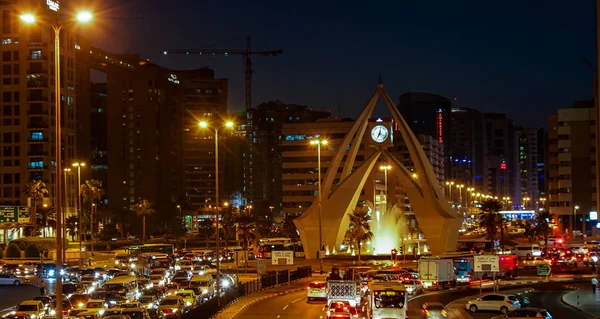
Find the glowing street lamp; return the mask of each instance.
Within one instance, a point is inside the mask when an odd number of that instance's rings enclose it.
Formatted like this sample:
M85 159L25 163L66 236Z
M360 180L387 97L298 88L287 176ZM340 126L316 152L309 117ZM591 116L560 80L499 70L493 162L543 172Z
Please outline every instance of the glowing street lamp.
M312 139L310 142L311 145L317 145L318 174L318 196L319 206L318 204L319 212L319 251L323 249L322 230L322 196L321 191L322 193L321 184L321 145L327 145L328 141L324 139ZM320 273L323 274L323 260L319 252L320 266Z
M392 169L392 166L390 165L383 165L378 168L382 171L384 171L384 191L386 200L386 204L387 204L388 190L388 178L387 180L388 171Z
M62 208L61 188L62 158L61 135L62 137L61 126L61 112L60 103L61 99L60 78L60 32L63 26L74 21L67 20L65 21L57 21L54 23L49 23L54 32L55 43L54 48L54 64L55 112L54 114L55 122L55 191L56 227L57 256L56 261L56 269L61 269L63 262L62 251L64 251L63 235ZM62 279L59 271L56 271L56 294L57 298L56 305L56 315L57 319L61 319L63 307L62 294ZM90 11L79 11L74 18L75 22L83 23L88 22L92 19L92 15ZM20 20L26 24L32 24L36 22L38 18L32 13L26 12L20 15ZM49 8L57 12L58 6Z
M219 230L219 207L220 203L219 198L219 155L218 150L219 136L218 134L220 129L225 128L230 129L234 127L234 123L231 121L226 121L222 126L216 127L210 126L207 121L200 121L198 124L200 128L204 129L209 128L214 131L215 145L215 192L216 228L216 273L219 274L220 262L220 247L219 239L220 241ZM220 307L220 280L216 280L217 302L217 306Z

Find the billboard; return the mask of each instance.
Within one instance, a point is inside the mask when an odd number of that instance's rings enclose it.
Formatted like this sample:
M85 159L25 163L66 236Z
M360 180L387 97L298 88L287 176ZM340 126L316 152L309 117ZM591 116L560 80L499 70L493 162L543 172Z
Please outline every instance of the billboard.
M29 211L27 206L0 206L0 223L30 223L30 216Z

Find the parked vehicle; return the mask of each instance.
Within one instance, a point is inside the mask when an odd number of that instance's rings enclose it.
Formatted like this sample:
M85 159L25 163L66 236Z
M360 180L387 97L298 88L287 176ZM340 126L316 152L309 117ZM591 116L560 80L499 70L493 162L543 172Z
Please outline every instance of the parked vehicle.
M18 286L26 282L26 279L22 278L19 278L12 274L0 274L0 285L11 285Z
M480 310L493 311L498 311L504 314L508 313L510 311L520 308L520 304L518 300L514 295L510 294L488 294L476 299L468 301L465 306L466 309L472 312L476 312Z

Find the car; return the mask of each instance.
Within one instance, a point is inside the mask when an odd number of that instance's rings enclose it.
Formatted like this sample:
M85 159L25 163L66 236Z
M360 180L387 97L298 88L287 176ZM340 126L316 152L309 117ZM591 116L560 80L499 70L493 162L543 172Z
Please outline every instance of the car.
M120 314L114 314L112 315L106 315L101 318L103 319L132 319L129 316Z
M149 314L147 310L143 308L128 308L122 310L122 314L127 316L132 319L151 319Z
M308 301L311 301L315 299L327 299L328 290L327 289L327 282L321 281L313 281L315 282L310 282L308 286L307 287L307 297Z
M151 274L149 277L150 280L153 285L153 286L158 285L162 285L165 283L165 279L163 275L157 274Z
M530 303L529 299L528 297L521 294L517 294L519 295L516 295L517 300L519 300L521 308L522 307L529 307Z
M419 280L412 279L410 280L403 280L402 283L405 287L407 292L410 294L415 294L423 293L424 289L424 288L421 281Z
M159 303L158 308L161 311L168 317L179 317L185 310L185 304L184 299L176 295L172 295L165 298Z
M187 308L192 308L196 306L197 302L197 297L193 290L189 289L182 289L177 292L177 295L181 297L184 301Z
M108 308L103 299L90 299L86 304L84 308L85 308L87 313L98 314L102 316L106 309Z
M81 292L86 290L84 285L80 283L63 283L63 293L68 295L73 294L77 292Z
M332 302L329 306L327 312L326 311L327 317L327 319L348 318L352 318L353 316L349 307L343 303L339 302Z
M87 309L83 308L76 308L78 309L73 309L69 310L69 311L67 315L68 318L78 318L80 313L86 313L87 311Z
M90 311L85 311L80 313L79 313L73 318L80 319L98 319L102 317L102 315L96 312Z
M428 303L424 303L421 308L421 317L422 319L431 318L448 318L448 312L444 305L442 303L436 302L430 302Z
M0 285L10 285L19 286L24 283L26 283L26 280L22 278L19 278L12 274L0 274Z
M540 257L526 257L525 260L523 260L521 264L522 264L524 268L535 268L540 264L546 264L547 262L544 258Z
M177 283L173 283L173 282L164 286L167 288L166 294L169 295L175 295L180 288L180 287Z
M154 309L158 303L158 298L154 295L142 295L139 299L138 297L138 302L142 304L144 308L149 309Z
M125 309L130 308L144 308L144 307L141 303L136 301L131 301L133 302L124 302L120 304L119 308Z
M22 314L32 318L36 318L41 317L45 314L45 308L42 302L38 300L26 300L16 305L12 313L12 314L17 315Z
M473 300L468 301L465 306L466 309L472 312L476 312L480 310L493 311L499 311L504 314L508 313L510 311L520 308L520 304L518 300L514 295L510 294L488 294Z
M542 308L522 308L515 310L511 311L503 315L492 317L492 319L512 318L516 319L521 318L531 318L548 319L552 319L552 316L548 313L546 309Z
M65 316L68 312L70 310L74 307L73 306L71 302L68 298L63 298L62 303L62 312ZM53 316L56 315L56 306L57 304L56 299L52 299L50 304L48 308L47 306L48 312L48 314Z
M91 299L91 296L88 294L72 294L69 299L73 305L74 307L83 309L84 308L86 303Z

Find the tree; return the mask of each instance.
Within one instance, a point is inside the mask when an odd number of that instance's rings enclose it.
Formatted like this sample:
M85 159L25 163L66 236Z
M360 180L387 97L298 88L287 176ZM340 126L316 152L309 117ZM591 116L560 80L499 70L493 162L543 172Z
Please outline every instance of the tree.
M554 215L549 213L549 212L544 210L537 213L534 218L534 221L536 225L535 228L537 233L543 235L544 241L545 251L547 251L549 233L551 230L550 224L554 216Z
M493 241L498 232L498 228L500 228L500 241L502 252L504 249L504 244L503 240L504 236L504 219L501 214L497 213L503 208L502 203L494 199L490 199L483 202L481 208L483 213L480 217L480 226L486 228L488 237L489 240Z
M73 241L76 235L77 237L78 233L78 220L77 216L70 216L66 218L66 225L65 225L67 233L71 238L71 241Z
M99 203L101 199L104 194L104 190L102 188L102 183L97 180L88 180L80 186L80 189L83 200L88 206L89 218L91 236L93 239L94 225L94 218L92 209L94 205ZM85 231L80 232L85 234Z
M146 237L146 217L155 213L155 209L152 209L152 203L145 199L140 199L137 204L135 204L134 210L136 214L138 217L142 217L143 224L142 225L142 233L143 231L142 238L142 243L145 243Z
M283 221L282 234L283 236L288 237L293 241L291 242L296 242L298 237L297 230L297 229L293 221L296 217L291 215L286 215Z
M203 236L205 240L206 239L210 238L215 232L215 226L213 222L209 219L204 219L198 223L198 236Z
M31 180L23 189L23 193L28 197L33 199L33 204L34 210L30 217L30 222L34 229L34 237L36 232L35 230L37 223L36 219L37 211L37 198L42 198L48 195L48 190L46 184L41 180Z
M245 267L248 268L248 258L247 256L250 243L256 239L255 230L255 226L253 222L251 217L247 215L242 215L237 218L236 223L237 221L237 227L236 231L238 239L242 241L242 245L244 253L245 259Z
M367 241L373 238L373 234L370 229L370 225L371 217L368 213L368 209L362 208L361 209L357 209L349 216L350 220L350 225L352 229L350 233L352 240L357 243L358 251L358 261L360 265L361 259L361 243Z

